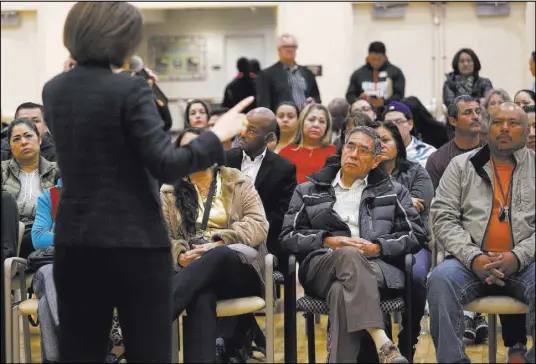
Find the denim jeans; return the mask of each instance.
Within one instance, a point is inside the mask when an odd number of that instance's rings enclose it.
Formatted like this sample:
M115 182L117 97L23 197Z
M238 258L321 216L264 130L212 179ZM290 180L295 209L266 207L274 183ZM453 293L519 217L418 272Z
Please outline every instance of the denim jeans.
M465 353L462 338L465 329L464 325L463 306L476 299L490 295L506 295L517 299L529 305L529 331L534 339L535 284L535 266L534 262L523 270L505 279L506 286L489 285L479 280L476 275L455 258L450 257L434 269L428 281L428 298L430 313L431 333L436 352L437 362L471 362ZM534 362L534 346L527 353L527 361Z
M426 290L427 275L430 269L431 263L431 252L426 248L422 248L415 256L415 263L413 267L412 303L412 323L408 323L412 325L412 344L413 348L417 344L421 329L420 323L424 313L426 302L427 288ZM406 313L402 313L402 329L398 335L399 343L398 347L402 354L409 360L413 357L413 353L406 353L407 343L407 337L404 329L408 324Z

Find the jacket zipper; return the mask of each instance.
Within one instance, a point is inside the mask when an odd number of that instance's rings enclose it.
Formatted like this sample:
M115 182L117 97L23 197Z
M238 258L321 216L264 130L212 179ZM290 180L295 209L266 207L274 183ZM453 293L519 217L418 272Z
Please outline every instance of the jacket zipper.
M512 249L515 245L514 236L513 237L512 218L511 219L512 214L514 197L514 189L513 191L514 185L514 178L515 172L517 168L517 160L510 180L510 184L509 188L511 192L510 199L510 205L507 218L508 218L509 229L511 238L512 245Z
M484 251L483 246L487 233L491 219L492 214L493 212L494 192L495 189L494 188L493 182L490 181L490 182L492 189L491 205L489 213L488 221L481 240L480 246L480 250L483 251ZM484 173L486 173L485 170Z

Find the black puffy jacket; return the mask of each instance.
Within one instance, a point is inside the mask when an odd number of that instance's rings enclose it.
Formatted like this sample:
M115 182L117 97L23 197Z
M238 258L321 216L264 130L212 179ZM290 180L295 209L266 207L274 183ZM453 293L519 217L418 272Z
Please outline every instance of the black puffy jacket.
M359 223L360 237L367 240L381 245L381 255L377 260L385 279L387 288L402 289L404 285L404 275L403 270L405 253L415 254L425 245L426 237L420 217L414 208L408 189L393 180L383 170L376 168L369 173L366 186L362 194L359 211ZM307 273L308 263L312 257L329 251L323 244L324 238L331 236L351 236L349 227L333 209L336 199L332 182L341 167L331 165L308 177L309 181L298 185L291 200L288 212L285 214L282 232L280 237L282 249L288 253L295 254L300 263L299 278L302 284Z

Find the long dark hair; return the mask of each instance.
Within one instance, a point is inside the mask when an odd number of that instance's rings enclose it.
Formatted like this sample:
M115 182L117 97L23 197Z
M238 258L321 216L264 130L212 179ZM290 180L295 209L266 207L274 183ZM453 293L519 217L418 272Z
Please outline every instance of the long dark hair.
M447 133L446 127L435 119L417 97L413 96L406 97L400 101L409 107L413 115L414 126L411 134L413 134L424 142L438 148L449 141Z
M199 211L198 196L196 189L192 182L188 179L183 179L181 178L173 184L176 201L176 206L180 214L181 218L182 229L186 234L193 235L196 233L196 223ZM186 134L191 133L191 134L200 135L205 131L199 128L187 128L179 134L175 142L175 147L179 148L182 140Z
M523 92L528 94L531 98L532 100L536 102L536 95L534 91L527 89L524 89L517 91L515 95L514 96L514 101L519 94Z
M210 116L210 107L203 101L199 99L192 99L194 100L189 100L185 108L185 117L184 121L185 129L191 128L190 127L190 123L189 119L190 109L192 105L197 104L202 104L206 112L207 118L207 126L208 124L208 120Z
M468 48L462 48L453 57L451 66L455 74L459 74L459 65L458 67L460 57L462 53L466 53L467 54L472 58L473 64L473 76L476 80L479 76L479 72L481 69L481 64L479 59L475 52L472 49Z
M380 123L379 122L370 126L375 130L381 127L385 129L390 133L394 140L397 148L396 167L397 170L402 172L405 171L410 167L410 163L407 158L406 148L404 142L397 126L393 123ZM384 163L386 162L381 162L379 167L383 169Z

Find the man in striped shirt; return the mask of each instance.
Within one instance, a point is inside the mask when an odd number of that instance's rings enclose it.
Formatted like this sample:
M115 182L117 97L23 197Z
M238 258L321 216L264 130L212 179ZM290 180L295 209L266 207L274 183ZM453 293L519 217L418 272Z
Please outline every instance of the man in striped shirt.
M278 39L278 47L279 61L261 72L256 79L257 100L257 106L262 107L266 107L275 112L277 107L281 102L288 101L294 102L300 110L309 102L321 103L320 95L314 74L310 70L305 67L298 65L295 60L298 43L296 38L289 34L283 34Z

